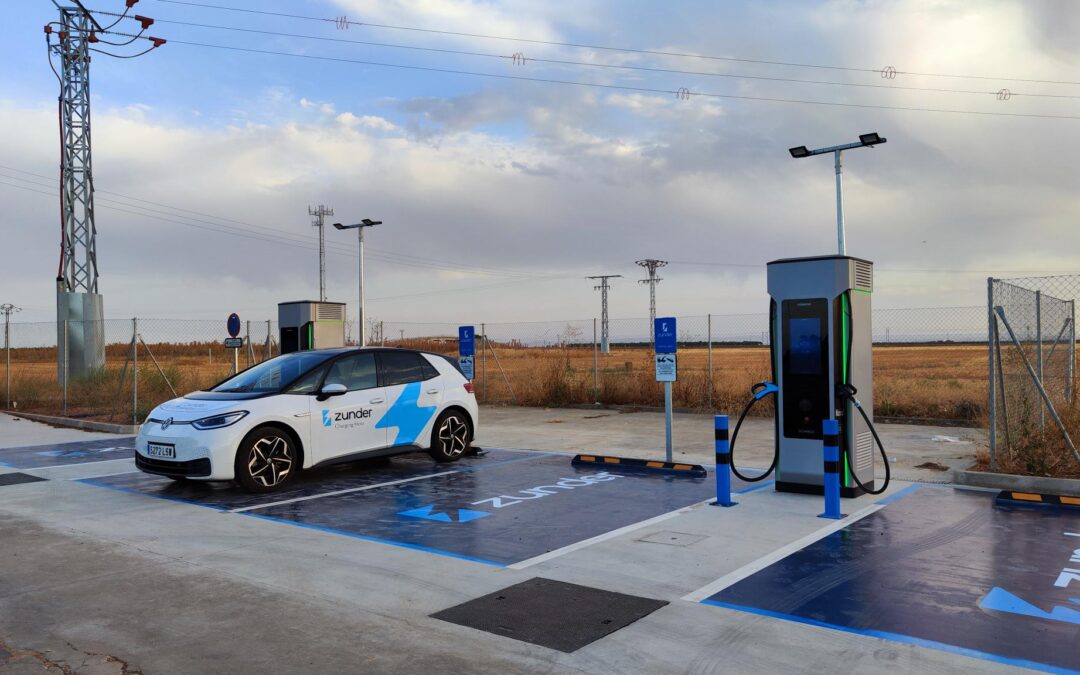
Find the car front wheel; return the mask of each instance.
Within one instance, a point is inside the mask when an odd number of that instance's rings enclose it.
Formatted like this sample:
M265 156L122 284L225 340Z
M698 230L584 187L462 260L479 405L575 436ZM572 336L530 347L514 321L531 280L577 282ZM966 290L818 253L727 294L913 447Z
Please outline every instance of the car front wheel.
M449 462L458 460L465 454L471 442L471 431L468 420L464 414L455 410L449 410L440 416L433 427L430 453L437 462Z
M264 427L255 430L244 439L239 448L235 463L235 471L236 479L240 486L249 492L266 493L280 490L292 482L300 470L300 466L296 444L290 436L278 428Z

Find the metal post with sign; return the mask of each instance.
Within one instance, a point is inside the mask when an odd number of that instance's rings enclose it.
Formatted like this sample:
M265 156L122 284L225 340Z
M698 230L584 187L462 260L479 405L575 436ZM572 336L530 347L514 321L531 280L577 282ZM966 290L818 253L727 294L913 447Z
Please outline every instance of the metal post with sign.
M227 330L230 336L224 340L224 347L233 349L233 372L235 375L238 371L238 358L239 350L243 345L243 338L238 337L241 329L241 322L239 316L235 313L231 313L227 320Z
M665 414L666 459L669 463L673 461L672 419L672 384L677 378L677 338L676 319L673 317L655 318L654 327L654 341L656 380L664 383Z
M459 364L464 375L470 381L474 379L475 370L474 366L475 350L475 327L471 325L460 326L458 330L459 344Z

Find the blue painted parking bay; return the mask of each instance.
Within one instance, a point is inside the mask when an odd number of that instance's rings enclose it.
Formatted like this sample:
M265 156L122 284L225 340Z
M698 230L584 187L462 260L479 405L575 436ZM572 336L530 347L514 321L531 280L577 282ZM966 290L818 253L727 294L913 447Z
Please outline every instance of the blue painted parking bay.
M90 484L232 511L239 510L245 515L501 566L512 564L715 497L713 480L644 472L622 472L609 467L572 466L567 455L492 449L480 457L469 457L453 464L436 464L423 453L395 457L381 464L349 466L334 472L312 472L293 489L269 495L248 495L226 484L178 483L137 472L84 481Z
M29 469L121 459L134 458L134 437L122 437L113 439L108 438L95 440L33 446L24 446L0 449L0 466L22 469Z
M835 629L936 648L1000 662L1056 672L1080 669L1080 511L1063 509L1001 507L994 504L995 493L924 487L709 597L704 603Z

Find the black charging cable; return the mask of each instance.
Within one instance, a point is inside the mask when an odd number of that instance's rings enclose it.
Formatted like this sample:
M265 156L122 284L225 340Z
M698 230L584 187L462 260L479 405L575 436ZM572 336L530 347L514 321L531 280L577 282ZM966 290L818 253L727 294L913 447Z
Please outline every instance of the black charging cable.
M752 397L743 409L739 417L732 434L729 448L730 456L730 467L733 474L742 481L750 483L762 481L774 471L778 462L778 453L779 445L774 442L774 452L771 464L766 472L758 476L748 477L741 474L736 467L734 451L739 430L746 416L756 403L769 395L775 395L779 389L773 382L763 381L751 386Z
M865 421L878 447L885 466L885 477L882 486L876 490L872 490L866 487L860 480L855 469L854 459L852 453L852 444L848 444L846 451L850 473L858 487L868 494L875 495L881 495L888 487L891 480L891 468L886 452L874 426L856 396L857 390L852 384L838 384L836 390L836 396L838 400L850 400Z

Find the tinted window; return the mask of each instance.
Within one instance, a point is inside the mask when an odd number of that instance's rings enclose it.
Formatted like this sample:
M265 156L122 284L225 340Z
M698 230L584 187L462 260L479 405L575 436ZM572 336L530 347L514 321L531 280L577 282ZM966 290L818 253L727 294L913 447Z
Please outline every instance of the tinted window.
M321 380L327 369L326 367L320 367L298 380L286 389L284 393L291 394L307 394L314 393L318 387Z
M375 361L373 353L360 353L341 358L332 364L325 380L324 384L344 384L349 391L354 391L377 387L377 382Z
M421 363L423 371L423 376L425 380L432 379L439 376L438 370L430 363L428 359L421 356Z
M416 352L386 352L379 355L381 370L381 381L383 386L391 386L421 381L425 379L422 361L422 357Z

